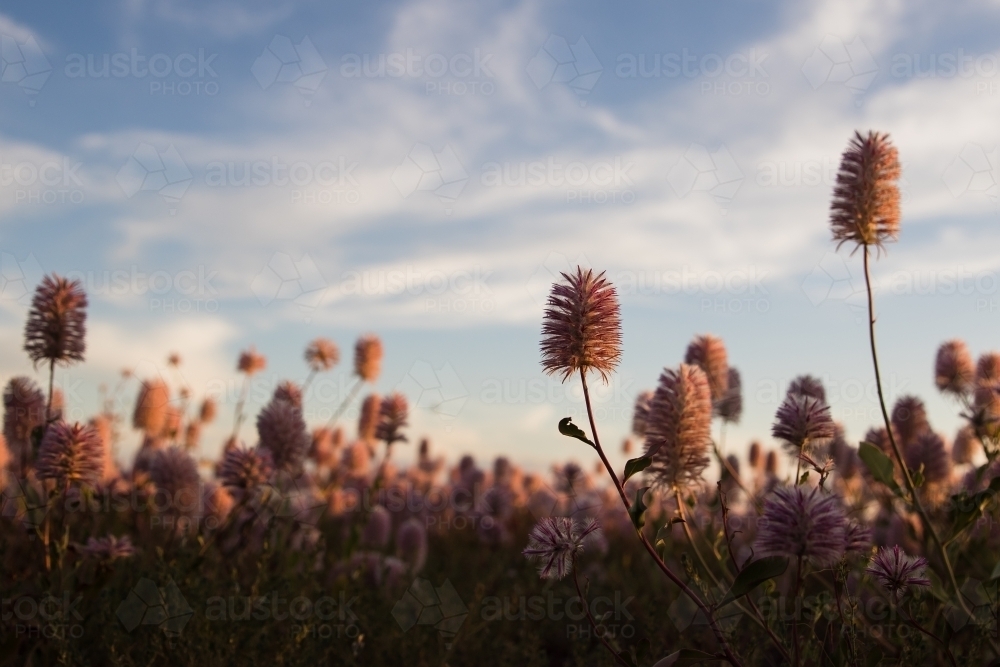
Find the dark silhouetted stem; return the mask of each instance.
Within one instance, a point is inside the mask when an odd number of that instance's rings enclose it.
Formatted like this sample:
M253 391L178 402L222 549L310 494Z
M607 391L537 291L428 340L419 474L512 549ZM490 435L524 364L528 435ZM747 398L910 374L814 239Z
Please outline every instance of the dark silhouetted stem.
M608 651L614 656L617 662L625 667L631 667L611 646L607 641L605 637L605 633L601 633L597 624L590 611L588 602L582 591L578 580L576 562L576 558L574 554L572 566L572 575L575 587L587 618L595 634Z
M894 435L883 392L875 336L875 314L870 269L870 253L869 248L866 244L863 248L863 262L867 294L869 335L878 398L888 437L894 455L902 470L904 480L914 506L922 520L926 530L939 550L957 599L964 612L971 617L973 613L967 607L956 579L947 550L942 542L922 505L915 486Z
M335 411L328 423L328 427L332 428L354 398L362 387L363 379L359 376L348 394Z

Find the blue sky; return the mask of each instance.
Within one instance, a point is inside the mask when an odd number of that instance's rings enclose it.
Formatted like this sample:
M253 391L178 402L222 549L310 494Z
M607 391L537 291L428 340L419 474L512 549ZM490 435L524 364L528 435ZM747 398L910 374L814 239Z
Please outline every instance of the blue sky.
M735 450L755 436L766 441L777 403L789 379L805 371L826 379L834 413L855 440L877 419L863 318L859 256L834 252L826 218L838 158L855 129L889 131L903 160L903 227L900 239L875 266L881 347L888 394L918 393L928 402L934 427L951 436L958 423L955 407L932 390L932 356L942 340L964 337L975 354L995 348L1000 309L998 219L1000 75L996 3L710 2L575 3L422 1L341 5L317 2L133 2L94 7L17 3L3 9L0 150L0 367L5 375L33 372L20 348L29 291L44 271L83 278L91 295L88 362L59 374L78 418L96 409L98 382L113 383L120 367L177 381L164 365L168 351L183 355L182 374L197 395L223 391L232 410L237 352L253 343L270 361L252 400L254 409L278 379L305 377L302 348L320 334L338 341L347 359L356 336L374 330L385 340L386 360L377 391L404 390L416 405L411 428L452 458L469 451L483 463L502 452L535 468L586 453L554 431L560 416L581 414L578 390L543 376L537 360L543 297L557 272L579 262L603 270L621 287L625 350L620 372L599 398L603 439L616 445L626 433L635 393L653 386L662 367L680 363L687 342L699 332L721 335L744 378L746 413L728 439ZM307 401L311 421L320 424L348 382L349 363L342 363ZM204 444L206 456L217 451L231 415L228 410Z

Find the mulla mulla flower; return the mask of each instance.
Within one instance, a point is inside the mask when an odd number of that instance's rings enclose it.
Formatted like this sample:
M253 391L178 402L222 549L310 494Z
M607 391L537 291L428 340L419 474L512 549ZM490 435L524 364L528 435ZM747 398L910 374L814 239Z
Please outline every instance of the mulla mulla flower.
M617 291L605 278L603 272L595 275L593 271L578 266L575 273L562 273L563 282L554 284L549 296L543 322L541 347L543 368L547 374L559 374L564 382L577 370L584 374L589 370L596 371L606 383L610 374L618 365L621 355L621 323Z
M402 441L406 441L406 437L399 431L407 425L408 405L406 398L401 394L395 393L382 399L376 431L376 438L385 442L389 445Z
M696 337L688 346L685 356L685 363L698 366L704 371L709 383L713 402L718 402L725 398L728 388L729 374L727 352L725 345L721 338L710 335L702 335Z
M361 336L356 342L354 356L354 372L357 377L364 381L371 383L375 382L380 374L383 355L383 349L381 341L378 337L372 334Z
M975 366L967 346L964 341L956 339L943 343L938 349L935 362L935 383L939 391L957 396L965 396L972 388L976 372Z
M709 462L706 452L710 439L712 409L711 394L707 377L699 366L681 364L677 370L667 369L661 374L658 386L650 403L645 432L646 456L653 458L647 472L659 486L670 489L682 488L700 479Z
M36 464L36 471L39 479L53 479L61 486L65 487L74 484L82 484L94 487L100 482L104 471L104 448L99 434L94 427L78 423L71 425L64 422L57 422L50 425L42 439Z
M305 359L311 370L316 372L329 370L338 363L340 358L339 349L334 342L324 338L318 338L309 343L305 352Z
M789 394L776 413L776 421L772 428L772 435L786 442L790 449L797 453L807 450L810 445L833 438L835 434L834 424L828 407L821 401L815 397L799 394Z
M521 552L529 559L539 562L539 574L542 579L561 579L571 573L575 556L582 551L585 538L599 529L599 524L593 519L585 523L566 517L547 517L540 520L530 532L528 546Z
M74 281L52 274L44 277L35 292L25 329L25 350L36 365L43 361L66 364L84 360L87 298L80 281Z
M854 243L858 246L882 248L885 242L897 240L900 223L900 195L897 183L901 173L897 150L890 142L887 134L870 132L864 137L857 131L843 155L835 186L831 208L831 226L834 240L838 242L838 247L845 243Z
M923 575L928 563L925 558L908 556L899 546L890 547L880 547L873 557L866 572L877 578L884 588L895 596L901 596L911 587L930 587L931 581Z
M824 493L818 488L808 489L801 486L776 488L766 501L755 545L757 552L766 555L778 555L807 559L819 565L828 565L839 559L848 545L844 535L849 527L838 497Z

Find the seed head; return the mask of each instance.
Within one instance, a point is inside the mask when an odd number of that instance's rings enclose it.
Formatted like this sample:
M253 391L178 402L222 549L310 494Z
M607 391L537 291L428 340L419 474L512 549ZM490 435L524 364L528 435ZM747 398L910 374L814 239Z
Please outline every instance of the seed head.
M943 440L939 435L927 429L913 440L907 447L905 451L905 459L907 467L912 470L919 470L922 465L924 478L928 484L941 483L951 478L951 458Z
M772 428L772 435L784 441L793 453L805 451L812 445L834 437L835 433L834 426L829 409L825 404L816 398L799 394L789 394L776 413L776 421Z
M901 173L897 150L890 142L887 134L871 132L865 137L857 132L842 157L831 206L831 224L834 240L838 242L838 247L846 242L852 242L859 246L875 246L881 250L885 241L897 240L900 223L900 195L897 183Z
M935 382L938 389L942 392L962 396L966 395L972 388L976 370L970 353L965 343L958 339L944 342L938 349L935 364Z
M382 341L375 334L368 334L359 338L355 344L354 361L354 373L364 381L374 383L378 378L380 374L383 355Z
M648 418L649 406L653 396L653 392L646 390L637 395L634 408L632 424L632 432L636 435L640 437L644 436Z
M584 538L600 529L597 521L593 519L586 523L576 521L567 517L547 517L541 519L531 531L528 546L522 552L528 559L540 562L539 571L540 577L544 579L561 579L571 572L575 555L583 550Z
M309 343L305 351L305 359L311 370L317 372L329 370L335 366L339 361L339 349L333 341L325 338L317 338Z
M55 479L60 487L80 483L94 488L101 480L104 470L104 449L97 431L93 427L77 423L70 425L64 422L56 422L48 426L39 448L36 470L39 479Z
M890 547L880 547L872 559L866 572L877 578L885 589L897 597L905 593L910 586L930 587L931 581L923 575L928 561L921 557L910 557L897 545Z
M43 361L66 364L84 360L87 298L80 281L70 281L55 274L45 275L35 292L25 328L25 350L36 366Z
M213 398L205 398L201 405L199 413L199 420L204 424L208 424L214 421L217 413L217 405Z
M726 396L729 376L728 369L727 353L723 339L710 335L702 335L696 337L688 346L685 356L685 363L698 366L704 371L709 383L713 403L721 400Z
M977 452L982 451L982 443L976 436L974 429L967 425L960 428L954 440L952 451L952 459L954 463L959 465L971 463Z
M734 367L730 367L728 371L728 387L722 398L715 403L714 408L716 414L724 421L728 423L738 423L742 414L743 405L741 381L741 377L739 371Z
M4 435L14 455L27 456L31 448L31 432L45 422L46 402L45 396L33 381L27 377L20 376L10 379L3 393L4 411Z
M359 415L358 432L358 438L364 441L370 442L375 440L379 421L382 401L378 394L369 394L363 401Z
M159 379L153 379L142 383L137 399L136 405L133 415L133 427L144 431L147 435L156 436L161 434L167 421L167 409L169 405L170 395L167 385Z
M1000 353L992 352L981 355L977 363L975 374L975 379L977 383L986 384L1000 382Z
M604 273L595 276L591 269L585 270L578 266L574 274L562 273L563 281L552 286L543 318L541 350L543 370L548 374L559 374L564 382L576 371L583 373L591 369L598 373L606 383L621 357L621 325L619 305L616 290L604 277Z
M253 346L240 353L237 367L238 371L250 376L265 369L267 364L266 358L262 355L258 354Z
M277 469L290 472L299 470L309 448L310 439L301 409L288 401L280 400L272 400L259 414L256 422L260 446L269 451Z
M793 380L790 384L786 394L788 396L795 395L812 397L826 405L826 391L820 379L810 375L801 375Z
M286 380L278 384L273 394L272 400L285 400L300 408L302 407L302 401L303 397L301 388L294 382Z
M369 515L361 537L361 541L363 545L370 548L383 549L387 546L391 534L392 522L392 518L388 510L380 505L373 507Z
M259 447L254 449L234 448L226 451L218 470L218 477L224 486L250 491L267 482L270 478L273 471L273 466L270 451Z
M408 409L407 399L401 394L395 393L384 398L381 403L378 425L376 431L376 438L385 442L388 446L399 441L407 441L406 437L399 431L407 425Z
M424 522L412 517L402 523L397 531L396 540L397 556L409 565L412 573L420 572L426 561L428 549L427 531Z
M899 437L898 442L904 449L909 446L920 436L930 429L925 407L923 401L915 396L907 395L899 398L894 405L891 416L891 422L895 432Z
M758 552L765 555L777 555L806 558L819 565L828 565L839 559L845 548L845 532L847 524L842 507L835 496L822 493L819 488L807 489L801 486L776 488L766 502L755 545Z
M659 383L650 405L645 434L646 455L653 459L649 472L658 485L669 488L682 487L699 480L709 461L706 452L710 437L711 413L711 400L708 382L704 372L697 366L682 364L677 370L665 369L659 379Z

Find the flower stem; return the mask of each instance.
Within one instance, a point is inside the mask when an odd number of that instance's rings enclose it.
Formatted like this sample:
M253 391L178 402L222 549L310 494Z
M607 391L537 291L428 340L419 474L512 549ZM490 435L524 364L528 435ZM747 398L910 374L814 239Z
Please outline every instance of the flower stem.
M632 667L610 646L605 637L605 633L599 632L599 628L590 611L588 602L584 596L579 583L578 579L576 563L576 557L574 554L572 568L572 576L576 590L589 622L595 634L604 646L615 658L617 662L625 667Z
M360 390L363 382L362 378L358 377L355 383L348 394L335 411L328 423L328 427L332 428L354 398Z
M942 559L958 601L964 612L971 617L972 613L965 603L946 549L925 511L918 495L911 475L906 465L894 435L883 392L875 338L875 320L873 293L871 285L870 256L869 246L863 245L863 262L867 294L869 337L878 397L889 441L895 457L901 468L906 486L913 503L925 527L941 554Z

